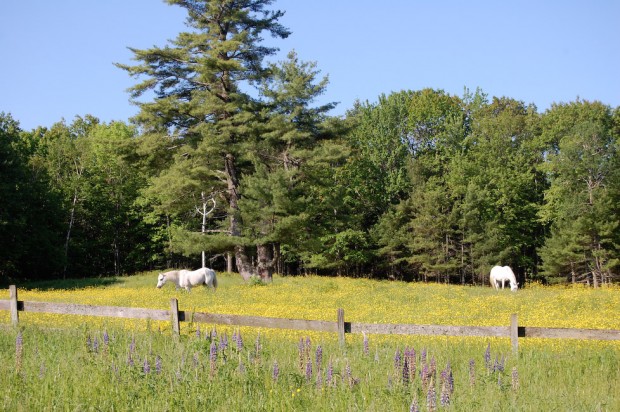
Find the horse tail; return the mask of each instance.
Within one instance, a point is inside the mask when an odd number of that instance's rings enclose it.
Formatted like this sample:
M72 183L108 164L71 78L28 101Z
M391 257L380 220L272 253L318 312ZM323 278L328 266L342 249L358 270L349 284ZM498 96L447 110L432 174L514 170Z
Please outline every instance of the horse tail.
M217 285L217 280L216 273L213 269L212 271L211 269L213 276L212 284L214 289L217 289L218 283Z

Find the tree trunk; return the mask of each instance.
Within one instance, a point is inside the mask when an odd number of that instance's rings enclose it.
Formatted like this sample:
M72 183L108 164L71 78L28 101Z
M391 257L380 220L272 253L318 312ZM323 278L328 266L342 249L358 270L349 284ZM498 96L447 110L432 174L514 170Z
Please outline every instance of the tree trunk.
M225 167L227 178L227 183L229 195L230 217L230 232L231 236L241 236L241 231L240 227L241 223L238 214L238 202L240 196L238 190L239 184L236 172L236 167L234 161L234 156L228 153L225 157ZM252 266L245 251L245 247L237 244L234 248L236 267L242 277L247 281L253 274Z
M70 214L70 218L66 236L64 248L65 260L63 271L63 279L66 279L66 274L68 263L68 251L71 234L72 228L74 222L76 205L78 198L77 194L77 190L75 190L73 200L72 206Z

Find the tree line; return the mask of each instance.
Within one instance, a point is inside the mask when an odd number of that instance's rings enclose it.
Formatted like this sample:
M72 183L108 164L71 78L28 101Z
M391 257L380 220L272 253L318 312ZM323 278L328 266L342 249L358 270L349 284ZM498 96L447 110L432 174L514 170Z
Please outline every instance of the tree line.
M473 284L485 283L491 265L512 265L522 284L525 280L586 282L594 286L618 280L620 174L619 160L620 110L596 101L579 100L557 104L540 114L536 107L507 97L490 97L480 90L455 96L438 89L406 90L380 96L376 102L358 102L341 118L328 115L336 103L315 104L329 84L314 62L302 61L293 50L283 61L269 61L278 49L265 45L262 35L284 40L291 32L277 21L284 12L269 9L272 0L168 1L186 9L189 28L163 47L133 50L135 64L116 64L138 80L129 92L140 112L128 122L102 122L91 114L25 132L10 114L0 113L0 274L5 279L45 279L57 277L115 275L163 267L200 265L200 253L205 250L209 266L269 281L273 273L342 275Z

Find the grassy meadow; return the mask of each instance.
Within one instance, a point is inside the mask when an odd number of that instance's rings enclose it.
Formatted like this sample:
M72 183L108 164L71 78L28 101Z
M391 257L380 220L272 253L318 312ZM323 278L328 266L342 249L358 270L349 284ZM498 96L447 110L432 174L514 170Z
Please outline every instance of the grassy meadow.
M345 347L340 348L335 334L183 323L180 337L171 336L170 323L20 312L20 328L11 328L8 311L1 311L0 324L0 382L3 388L0 409L10 411L53 410L214 410L285 411L296 410L379 411L442 410L469 411L528 410L620 411L620 342L543 339L520 339L518 356L511 353L509 339L347 334ZM344 308L347 322L402 323L485 326L510 324L510 313L518 313L520 326L620 329L620 288L548 287L533 285L514 293L482 287L392 282L363 279L309 277L275 277L273 284L262 286L245 285L237 274L218 274L218 292L198 287L190 293L175 290L171 284L156 290L156 272L127 277L43 283L18 286L18 299L103 305L169 309L170 298L178 297L181 310L335 321L337 308Z

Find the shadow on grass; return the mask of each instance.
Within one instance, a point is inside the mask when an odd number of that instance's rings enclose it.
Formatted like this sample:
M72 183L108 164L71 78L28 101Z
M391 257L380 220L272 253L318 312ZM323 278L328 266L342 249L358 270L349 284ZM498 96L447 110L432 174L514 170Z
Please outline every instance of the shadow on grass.
M72 290L90 287L104 287L119 283L121 283L121 279L114 277L95 277L93 278L67 279L62 279L38 281L33 281L17 282L15 283L19 289L23 289L30 290L34 289L41 290ZM8 284L3 284L6 282L2 282L2 288L8 288Z

